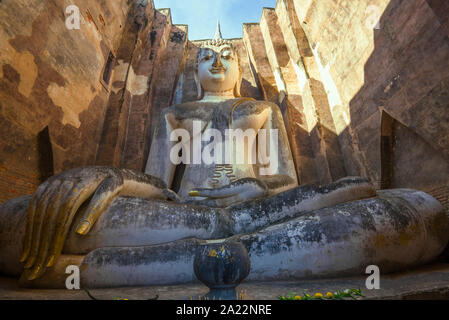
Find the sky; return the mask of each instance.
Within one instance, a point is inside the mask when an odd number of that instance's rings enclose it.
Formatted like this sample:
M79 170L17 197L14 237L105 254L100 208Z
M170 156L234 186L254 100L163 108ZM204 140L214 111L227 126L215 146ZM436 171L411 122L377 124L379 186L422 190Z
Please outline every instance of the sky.
M275 7L277 0L153 0L157 9L166 8L171 8L172 19L174 24L188 24L189 40L196 40L213 38L215 32L217 19L220 20L222 35L224 39L237 38L242 38L242 23L260 22L263 7Z

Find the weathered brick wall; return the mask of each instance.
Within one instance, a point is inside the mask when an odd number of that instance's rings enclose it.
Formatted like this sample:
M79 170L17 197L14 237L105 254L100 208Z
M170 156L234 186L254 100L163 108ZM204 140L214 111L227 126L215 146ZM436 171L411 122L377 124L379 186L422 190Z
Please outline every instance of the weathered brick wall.
M40 182L39 175L32 173L24 173L21 167L17 168L12 165L7 166L9 167L0 167L0 188L1 192L0 199L0 203L1 203L10 199L33 193L36 187Z
M187 43L187 25L172 25L170 9L155 10L153 2L149 1L146 6L139 7L129 15L130 20L133 16L141 16L139 24L125 33L120 46L121 55L115 68L112 91L108 103L108 107L100 144L95 164L113 166L143 171L148 156L154 123L161 110L171 104L178 79L183 69L185 58L185 50Z
M85 0L64 1L32 0L5 0L0 2L0 165L0 203L19 195L31 193L46 175L41 173L42 161L53 160L50 166L54 173L70 168L94 163L103 121L108 90L102 86L100 80L104 66L110 50L115 54L121 35L129 5L127 0L107 1ZM65 25L66 15L66 8L70 3L79 6L81 17L80 30L68 30ZM39 133L45 132L48 127L48 136L47 145L42 146L38 140Z
M393 156L381 153L382 119L383 111L411 132L401 138L402 147L396 145L392 164L396 171L396 181L390 187L413 187L424 190L446 186L449 180L449 169L443 164L449 162L449 43L447 28L449 17L449 8L447 1L395 0L349 1L278 0L277 11L282 12L281 3L288 7L289 12L295 11L297 20L290 28L299 29L298 43L310 46L310 51L302 50L302 60L307 71L311 59L317 66L319 79L324 86L331 109L331 122L334 126L331 131L337 134L347 175L362 175L368 177L380 187L382 179L382 156ZM407 184L406 173L414 175ZM435 161L442 165L435 168ZM413 144L419 138L420 144ZM307 41L300 41L305 37Z

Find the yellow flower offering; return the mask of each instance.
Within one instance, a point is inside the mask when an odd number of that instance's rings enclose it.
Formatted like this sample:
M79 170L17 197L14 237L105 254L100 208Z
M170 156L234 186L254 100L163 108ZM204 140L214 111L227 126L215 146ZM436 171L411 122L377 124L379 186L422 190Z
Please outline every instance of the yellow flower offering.
M213 249L211 251L210 249L209 256L212 257L217 257L217 251Z
M294 297L294 300L301 300L301 297L297 295L297 296Z
M330 292L327 292L326 297L328 299L330 299L334 297L334 294Z
M316 293L315 296L315 298L320 299L324 298L323 297L323 294L319 293Z

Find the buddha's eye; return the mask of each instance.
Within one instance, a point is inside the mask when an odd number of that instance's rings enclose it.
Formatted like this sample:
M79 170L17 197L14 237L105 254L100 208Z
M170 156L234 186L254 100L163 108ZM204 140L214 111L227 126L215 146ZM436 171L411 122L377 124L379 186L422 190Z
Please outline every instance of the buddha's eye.
M206 61L212 58L213 56L213 55L212 51L209 50L205 51L202 55L201 61L202 59L202 61Z
M227 50L222 53L222 57L225 59L231 59L232 57L232 52L228 50Z

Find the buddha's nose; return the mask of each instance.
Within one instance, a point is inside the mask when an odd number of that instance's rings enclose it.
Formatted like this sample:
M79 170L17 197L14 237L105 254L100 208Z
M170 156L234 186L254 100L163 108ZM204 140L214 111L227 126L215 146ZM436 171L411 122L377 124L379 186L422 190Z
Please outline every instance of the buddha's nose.
M212 66L215 68L223 66L222 65L221 58L221 54L216 54L214 58L214 61Z

